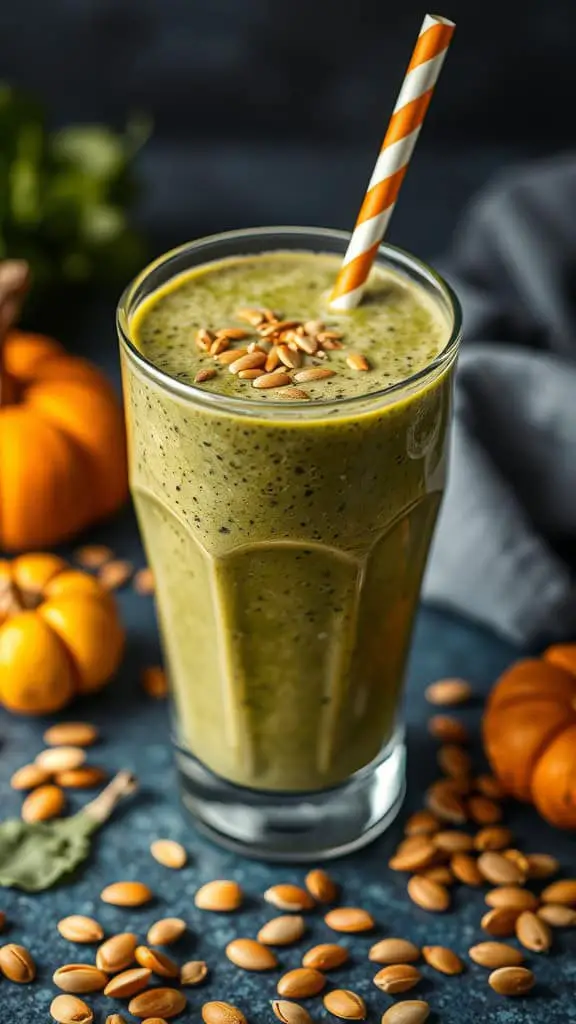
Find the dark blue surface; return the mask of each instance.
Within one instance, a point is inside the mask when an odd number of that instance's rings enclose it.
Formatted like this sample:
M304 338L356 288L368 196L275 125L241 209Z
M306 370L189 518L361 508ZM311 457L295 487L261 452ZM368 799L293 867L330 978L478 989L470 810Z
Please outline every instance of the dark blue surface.
M164 705L142 696L138 683L139 669L158 657L152 602L126 591L119 596L131 643L120 679L98 698L76 705L67 717L93 720L101 728L102 740L90 757L111 771L125 766L137 772L142 787L138 795L98 837L92 859L76 880L49 893L32 896L5 889L0 895L0 904L10 919L6 939L28 945L39 965L38 981L27 987L1 983L0 1024L20 1024L48 1020L48 1006L56 993L50 981L53 970L63 962L92 961L92 947L72 946L57 935L56 921L71 912L95 915L109 933L131 929L144 936L150 923L161 916L180 915L190 924L190 935L172 950L177 959L205 958L211 969L209 982L201 989L189 989L189 1008L182 1020L199 1020L198 1007L204 999L225 999L241 1005L251 1022L274 1020L267 1002L275 996L275 975L248 975L226 962L222 949L234 935L255 936L260 924L273 914L260 895L269 884L283 880L300 881L304 870L242 860L203 841L180 811L168 739L168 723ZM334 863L330 869L342 887L344 903L369 907L379 922L374 936L396 935L409 937L418 943L443 943L462 953L484 937L478 923L484 908L482 893L456 892L451 913L432 916L412 906L404 895L405 878L388 870L386 863L400 835L405 814L420 805L422 791L435 775L435 745L424 729L429 710L422 695L428 681L447 674L460 674L472 680L479 697L516 652L476 627L429 609L422 611L417 629L406 697L409 751L409 792L405 808L390 832L364 851ZM559 935L552 955L529 958L539 980L531 998L506 1002L488 990L485 970L470 964L462 977L445 978L424 967L425 981L409 995L428 999L435 1013L431 1020L455 1024L482 1019L509 1024L546 1019L551 1024L576 1021L576 945L573 934ZM0 792L3 814L18 814L21 798L7 786L11 771L40 751L44 724L3 715L0 719L2 743ZM372 986L373 966L366 961L366 951L375 936L342 938L352 951L352 963L329 977L332 984L357 990L367 1001L373 1022L393 1000ZM574 864L574 840L543 825L532 810L510 807L509 820L524 850L556 852L567 869ZM237 878L247 893L246 909L231 917L202 913L193 906L193 894L200 883L216 877ZM97 897L103 886L117 879L144 879L157 894L154 904L141 910L120 910L103 904ZM148 853L149 842L159 836L182 840L191 854L189 866L178 874L156 865ZM133 523L127 514L119 525L98 532L98 539L112 541L119 554L141 560ZM310 916L310 932L302 944L279 953L282 968L297 966L303 949L332 937L318 913ZM122 1006L98 996L86 998L97 1009L96 1024ZM472 727L479 721L479 699L461 714ZM316 1020L332 1019L316 1000L309 1003Z

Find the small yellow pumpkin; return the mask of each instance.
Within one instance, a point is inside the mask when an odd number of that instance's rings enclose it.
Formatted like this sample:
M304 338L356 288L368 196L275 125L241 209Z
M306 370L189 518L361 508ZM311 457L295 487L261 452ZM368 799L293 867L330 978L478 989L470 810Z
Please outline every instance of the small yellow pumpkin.
M99 370L84 359L68 354L57 342L45 336L12 330L0 344L1 380L0 409L0 549L12 551L52 546L117 510L127 498L127 475L124 425L120 405L111 386Z
M124 633L114 599L95 578L82 571L71 569L63 559L47 552L21 555L12 562L0 561L0 700L9 710L26 714L46 714L62 709L75 695L94 692L106 684L118 668L124 647Z

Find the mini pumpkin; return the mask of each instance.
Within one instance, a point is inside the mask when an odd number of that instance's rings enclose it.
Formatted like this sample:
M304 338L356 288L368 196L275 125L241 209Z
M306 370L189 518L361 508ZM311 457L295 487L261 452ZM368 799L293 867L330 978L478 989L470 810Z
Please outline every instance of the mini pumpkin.
M554 825L564 828L576 828L576 643L550 646L542 658L525 659L514 664L499 678L488 700L483 723L484 746L493 770L508 793L520 800L533 802L544 818Z
M0 701L11 711L28 714L46 714L59 710L76 695L97 691L109 681L120 663L124 644L124 633L113 597L89 574L70 568L64 560L52 553L24 554L11 562L0 561Z
M3 375L0 396L0 547L12 551L53 545L117 510L127 496L125 434L121 409L111 386L97 368L81 358L69 355L58 342L44 336L14 330L9 332L0 348Z

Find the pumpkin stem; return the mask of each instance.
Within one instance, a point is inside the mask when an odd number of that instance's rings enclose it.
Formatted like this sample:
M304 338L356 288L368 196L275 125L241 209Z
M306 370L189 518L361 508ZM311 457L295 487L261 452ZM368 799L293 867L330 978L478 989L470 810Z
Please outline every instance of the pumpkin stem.
M99 825L106 821L110 816L118 803L125 797L131 795L137 788L137 781L135 776L126 769L117 773L105 789L95 799L85 806L83 813L95 821Z
M17 260L7 260L0 264L0 408L15 401L15 388L14 383L7 371L5 364L4 351L4 344L7 333L18 318L23 300L27 292L29 284L29 267L25 261Z
M16 585L8 578L0 578L0 614L8 617L23 611L25 607L18 589Z

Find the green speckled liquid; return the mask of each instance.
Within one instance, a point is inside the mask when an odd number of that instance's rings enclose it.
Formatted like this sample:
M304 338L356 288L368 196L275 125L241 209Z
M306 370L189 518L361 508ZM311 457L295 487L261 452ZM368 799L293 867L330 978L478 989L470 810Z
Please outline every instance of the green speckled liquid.
M183 744L217 775L238 784L267 790L306 791L336 785L376 757L393 733L406 655L426 557L444 482L444 451L450 404L450 368L395 395L347 405L345 399L373 394L422 370L446 346L451 328L422 288L387 269L374 268L362 307L338 317L326 312L325 297L336 276L340 258L327 254L273 252L209 263L175 279L141 303L130 323L133 340L148 360L171 378L190 385L201 368L218 365L193 343L197 329L242 325L235 315L240 306L266 307L300 321L319 318L343 334L343 349L306 362L336 369L335 376L303 385L311 397L299 411L220 367L216 376L185 396L154 383L124 356L124 377L129 426L132 491L156 583L161 626ZM344 361L351 351L367 355L371 370L358 373ZM222 403L202 401L202 393L221 394ZM236 399L252 400L250 409Z

